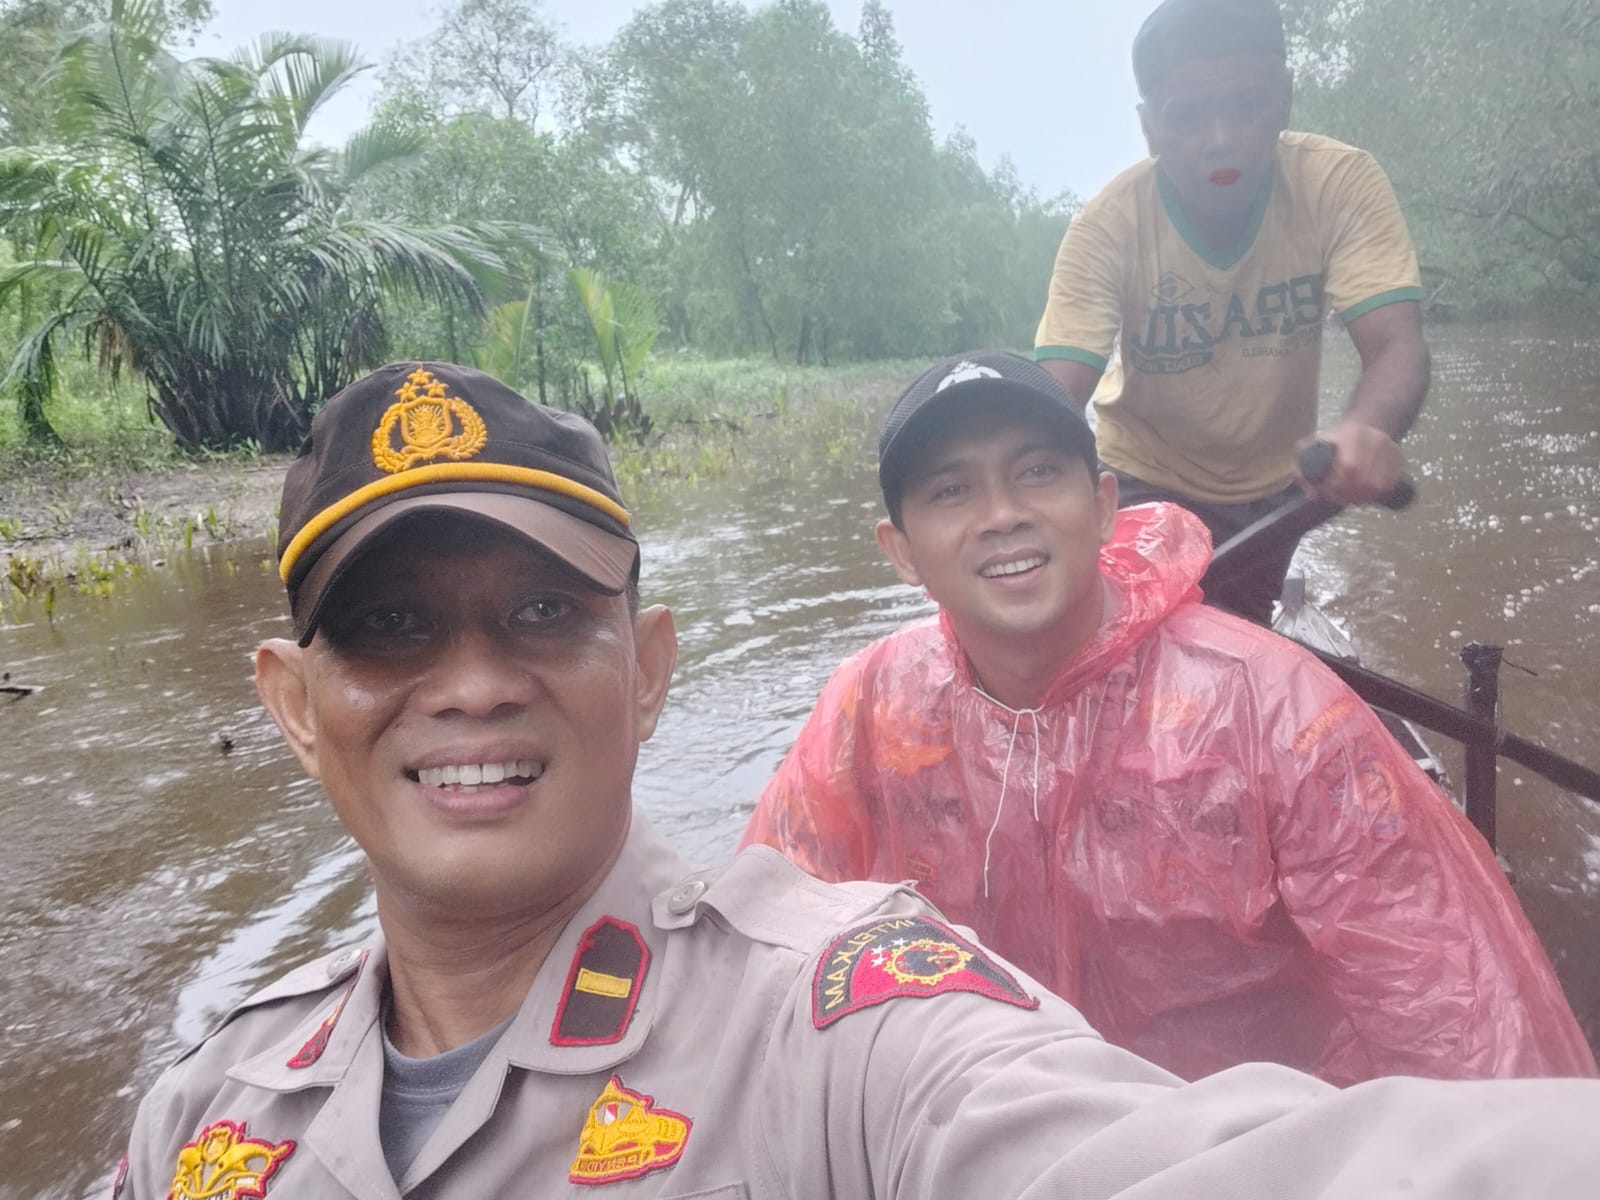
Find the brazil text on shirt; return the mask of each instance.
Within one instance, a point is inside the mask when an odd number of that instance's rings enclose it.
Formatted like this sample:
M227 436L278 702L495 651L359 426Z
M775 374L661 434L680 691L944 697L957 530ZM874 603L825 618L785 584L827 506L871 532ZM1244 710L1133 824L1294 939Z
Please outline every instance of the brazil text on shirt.
M1315 273L1256 288L1253 304L1248 306L1240 293L1231 294L1225 307L1210 301L1199 303L1162 303L1151 307L1146 316L1144 334L1129 338L1129 365L1146 373L1170 374L1188 370L1211 361L1211 348L1233 337L1254 338L1275 334L1282 339L1293 339L1282 345L1284 352L1315 341L1320 334L1324 299L1323 274Z

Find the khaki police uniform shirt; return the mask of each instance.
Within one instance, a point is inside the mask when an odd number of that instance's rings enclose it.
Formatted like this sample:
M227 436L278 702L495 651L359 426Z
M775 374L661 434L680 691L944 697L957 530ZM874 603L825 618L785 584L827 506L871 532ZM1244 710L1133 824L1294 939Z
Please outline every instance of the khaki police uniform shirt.
M1285 1200L1298 1196L1590 1196L1600 1164L1600 1082L1560 1081L1472 1084L1384 1081L1343 1092L1280 1067L1244 1066L1190 1086L1100 1040L1073 1010L982 951L904 888L870 884L822 885L764 846L747 851L721 872L695 871L637 817L621 858L546 961L520 1011L398 1183L386 1171L378 1134L384 953L381 941L304 966L253 998L164 1076L141 1105L119 1188L129 1200L290 1200L551 1197L960 1197L1150 1197Z
M1330 307L1346 323L1384 304L1421 299L1416 255L1393 191L1379 165L1365 152L1319 135L1289 132L1280 135L1270 187L1260 198L1240 245L1224 252L1210 247L1192 230L1154 159L1118 175L1072 222L1061 244L1036 342L1035 358L1075 360L1107 371L1093 397L1103 461L1158 487L1209 502L1246 502L1274 494L1289 481L1294 444L1316 428L1323 318ZM1120 338L1120 362L1109 361Z

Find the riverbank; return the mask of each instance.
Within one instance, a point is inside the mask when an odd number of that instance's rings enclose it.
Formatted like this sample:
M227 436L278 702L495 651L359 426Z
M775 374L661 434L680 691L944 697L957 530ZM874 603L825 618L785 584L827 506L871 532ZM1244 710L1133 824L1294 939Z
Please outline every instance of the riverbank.
M103 423L76 438L65 428L72 448L51 455L0 455L0 620L9 608L37 601L49 604L59 588L107 591L122 572L160 568L176 552L207 544L276 537L279 494L291 457L240 455L191 460L155 443L156 431L136 430L140 445L131 453L126 424L108 436ZM818 462L868 454L882 410L919 364L891 362L832 368L795 368L760 362L664 362L654 367L644 402L654 426L643 442L618 442L612 453L619 484L630 502L750 471L781 480Z
M0 595L0 605L45 593L54 585L94 587L127 568L160 565L169 554L201 544L273 536L283 475L290 460L286 455L191 462L178 459L139 466L113 467L73 458L12 460L0 475L0 572L11 595Z

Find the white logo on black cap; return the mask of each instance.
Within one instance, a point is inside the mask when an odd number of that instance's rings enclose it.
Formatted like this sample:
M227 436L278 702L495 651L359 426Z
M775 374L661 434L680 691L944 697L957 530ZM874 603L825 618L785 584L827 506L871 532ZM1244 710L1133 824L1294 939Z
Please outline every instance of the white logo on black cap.
M937 394L953 384L981 378L1002 378L1001 373L993 368L979 365L969 361L960 361L938 384L935 390Z

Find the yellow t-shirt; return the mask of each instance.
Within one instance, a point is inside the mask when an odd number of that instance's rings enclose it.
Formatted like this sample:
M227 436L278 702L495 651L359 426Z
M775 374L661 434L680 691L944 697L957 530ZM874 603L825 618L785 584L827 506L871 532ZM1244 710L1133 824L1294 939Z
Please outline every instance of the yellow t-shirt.
M1275 169L1238 249L1221 255L1192 233L1154 159L1119 174L1072 222L1058 251L1048 302L1036 336L1036 359L1072 359L1107 370L1093 397L1102 460L1151 484L1202 500L1241 502L1268 496L1287 484L1295 442L1315 430L1323 316L1329 306L1346 323L1383 304L1421 300L1416 254L1387 177L1368 153L1320 135L1286 132L1280 136ZM1120 338L1120 365L1109 362Z

